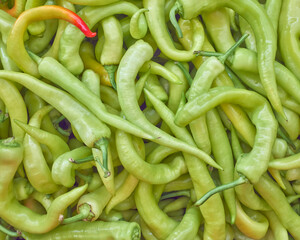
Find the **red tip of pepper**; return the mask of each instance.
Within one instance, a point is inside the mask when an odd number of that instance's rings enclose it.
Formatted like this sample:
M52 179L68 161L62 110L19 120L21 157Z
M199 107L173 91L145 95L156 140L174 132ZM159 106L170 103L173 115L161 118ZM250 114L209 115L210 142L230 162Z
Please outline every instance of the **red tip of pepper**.
M68 21L77 27L83 32L85 36L91 38L96 36L97 34L96 32L92 32L89 28L87 24L84 22L82 18L75 13L70 10L63 8L66 12L68 12L69 17L67 20L66 18L64 19ZM56 7L62 8L63 7L55 6Z

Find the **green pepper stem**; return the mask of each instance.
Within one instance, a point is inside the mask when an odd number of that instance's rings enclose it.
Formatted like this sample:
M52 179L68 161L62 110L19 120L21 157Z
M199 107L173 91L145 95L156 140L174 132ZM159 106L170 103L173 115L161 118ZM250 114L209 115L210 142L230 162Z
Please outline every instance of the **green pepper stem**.
M232 47L225 52L226 53L219 57L218 56L219 61L223 63L224 65L226 60L235 50L235 49L241 45L249 35L250 34L244 34Z
M160 200L164 200L170 198L181 196L183 196L190 197L191 195L190 191L188 190L184 190L180 191L170 192L161 196Z
M197 56L205 56L209 57L214 56L218 58L221 63L225 64L226 59L233 53L238 46L240 46L249 35L250 34L244 34L233 46L224 53L213 52L207 51L194 51L194 54Z
M6 228L2 225L0 223L0 231L4 233L9 236L13 237L17 237L21 236L21 232L20 231L16 231L16 232L10 230Z
M179 38L182 38L183 36L182 30L181 29L178 23L176 18L176 14L182 12L182 7L178 1L177 0L174 4L174 5L171 9L169 13L170 22L171 22L175 29Z
M65 224L73 223L79 221L86 219L88 219L91 214L91 208L89 204L84 204L80 206L79 210L79 214L76 215L69 218L64 219L62 223Z
M96 142L95 143L95 147L101 150L102 154L103 164L101 162L99 158L97 157L95 157L96 162L98 163L104 172L104 177L106 178L110 176L111 174L109 170L108 169L108 145L109 143L107 138L102 138Z
M245 176L241 176L241 177L234 181L230 183L219 186L209 191L200 198L194 205L195 206L199 206L201 205L213 195L217 193L221 192L228 189L233 188L237 186L245 183L249 181L248 180Z
M208 51L204 51L200 50L201 51L194 51L194 54L197 56L205 56L209 57L213 56L218 57L225 55L223 53L215 52Z
M58 125L59 123L65 119L65 116L61 115L60 117L56 118L53 122L54 125Z
M115 90L117 89L115 79L115 73L117 69L117 66L115 65L104 65L104 67L108 74L110 82L112 86Z
M91 161L94 161L94 157L95 156L92 155L88 156L89 157L73 160L75 159L71 158L68 160L72 163L79 164Z
M181 62L176 62L178 61L174 62L174 64L176 64L181 70L188 81L189 85L191 85L193 80L189 72L183 65Z

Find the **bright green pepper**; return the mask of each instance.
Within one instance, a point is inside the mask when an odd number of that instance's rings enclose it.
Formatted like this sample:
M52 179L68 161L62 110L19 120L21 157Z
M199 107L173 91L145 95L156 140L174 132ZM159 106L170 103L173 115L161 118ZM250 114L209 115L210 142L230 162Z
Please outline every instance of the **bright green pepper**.
M184 19L191 19L206 11L212 11L221 7L227 7L231 8L244 17L246 21L250 24L255 34L256 41L257 45L259 69L260 77L267 94L269 100L276 111L283 116L284 116L281 103L278 95L275 74L274 66L276 43L277 41L274 29L264 10L257 1L246 1L242 4L237 0L222 0L214 1L210 0L202 1L193 0L195 1L179 0L180 5L179 10Z
M46 215L40 215L32 211L17 201L12 188L13 178L19 165L23 158L23 146L18 142L11 139L8 139L0 141L0 160L2 176L3 176L0 186L0 217L17 229L34 233L44 233L51 230L60 224L65 208L77 199L81 195L83 194L87 187L87 185L76 188L54 200Z
M136 240L140 239L141 234L140 230L140 226L136 223L131 223L123 221L111 222L96 221L92 223L88 222L79 222L73 223L66 225L61 226L47 233L43 234L32 234L23 232L22 234L26 239L31 240L53 240L57 239L64 240L70 239L79 240L87 239L94 240L98 239L107 240Z

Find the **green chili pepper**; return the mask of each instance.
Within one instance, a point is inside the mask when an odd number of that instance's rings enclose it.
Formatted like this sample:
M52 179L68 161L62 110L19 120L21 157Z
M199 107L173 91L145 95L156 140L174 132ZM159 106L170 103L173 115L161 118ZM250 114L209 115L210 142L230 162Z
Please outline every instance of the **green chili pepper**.
M51 195L42 193L35 190L34 190L32 194L31 193L31 197L43 206L44 210L48 211L50 207L53 202L54 199L53 198Z
M85 105L101 120L117 128L123 129L123 130L140 137L148 139L154 138L138 127L130 123L122 118L112 114L108 113L104 105L98 97L91 93L91 92L87 87L59 63L59 62L52 58L47 57L42 59L39 63L39 71L41 75L59 85L63 88L67 89L67 91L74 95L77 99Z
M43 55L45 58L46 56L50 57L50 56L56 59L58 59L59 44L61 36L62 36L63 32L66 27L68 23L69 22L67 22L63 20L58 20L58 25L56 33L53 41L49 49ZM74 6L71 2L64 0L58 0L57 3L57 5L68 9L74 12L76 11Z
M208 90L211 86L215 78L225 70L224 64L226 59L230 56L235 49L243 42L247 35L244 35L239 41L228 50L225 54L218 57L210 57L205 61L201 65L198 69L192 83L190 88L187 94L188 100L189 101L193 100L197 95ZM207 121L204 115L199 118L194 120L190 123L190 128L194 137L197 141L196 142L200 149L204 149L206 153L211 153L211 145L208 132ZM205 55L201 50L199 55Z
M214 10L221 7L227 7L231 8L244 17L246 21L250 24L255 34L257 44L258 52L259 71L263 85L266 91L268 98L277 112L283 116L284 115L279 97L276 88L277 88L276 83L274 66L276 43L276 36L272 25L262 7L256 1L246 2L242 4L238 1L212 1L208 0L203 2L193 1L179 0L181 13L184 19L191 19L202 12Z
M80 74L83 70L83 64L80 58L79 53L79 48L81 43L85 36L76 30L78 29L72 27L72 25L69 25L64 32L60 42L59 60L68 70L74 74ZM107 5L101 6L87 6L80 10L78 13L87 24L91 28L98 22L107 17L118 14L123 14L131 16L140 9L130 2L121 1ZM145 17L141 16L139 23L139 27L143 33L147 33L147 23Z
M186 212L181 222L166 239L171 240L171 239L175 240L188 239L192 239L197 235L199 227L202 221L202 218L199 209L194 207L190 207Z
M280 188L270 177L265 174L260 179L254 186L256 190L265 200L271 207L276 214L282 224L287 230L295 239L299 239L299 234L300 218L290 205L287 200L285 195Z
M234 181L234 166L233 155L231 149L230 143L223 125L218 113L215 109L213 109L206 113L210 139L212 143L212 152L216 161L224 170L219 172L220 182L224 184ZM226 203L230 213L231 219L231 223L234 224L236 216L235 195L234 189L229 189L223 192L224 199ZM222 142L222 144L218 143Z
M262 214L257 211L249 209L245 207L242 207L240 203L237 200L237 212L236 221L235 223L238 229L248 237L250 238L259 239L263 238L267 232L269 225L268 219Z
M103 158L105 163L107 158L105 154L106 152L107 137L109 137L110 133L110 129L97 118L83 106L67 93L49 85L45 84L32 76L21 73L17 73L2 70L0 74L5 75L5 78L17 82L21 83L29 89L37 94L50 104L52 105L66 117L80 134L80 136L88 147L93 147L95 146L100 148L103 152ZM71 107L66 108L66 105L73 106ZM59 99L58 95L62 96ZM64 101L59 100L64 98Z
M41 240L45 239L50 240L58 239L63 240L71 239L78 240L88 239L93 240L100 239L107 240L111 239L118 240L136 240L140 239L141 234L140 230L140 226L136 223L131 223L123 221L111 222L96 221L91 223L89 222L79 222L73 223L66 225L61 226L47 233L38 235L22 232L22 235L28 240Z
M284 158L286 155L288 147L288 144L286 140L280 138L276 138L276 139L273 146L272 153L273 157L276 158Z
M177 198L173 201L167 205L163 208L163 211L167 213L174 211L176 211L180 209L186 208L188 203L189 203L190 199L191 198L187 197L183 196L184 197L179 197Z
M56 32L58 24L58 20L56 19L45 20L45 30L42 36L30 36L29 40L26 43L26 47L31 51L34 53L40 53L44 51L49 45L49 44ZM42 23L40 22L33 22L36 23ZM28 27L31 26L30 24Z
M99 149L95 148L92 148L92 153L96 163L101 161L101 165L100 164L96 164L96 167L104 185L109 192L113 195L115 194L114 175L114 168L111 153L109 146L107 149L107 154L106 152L107 157L106 162L103 160L102 153ZM109 175L107 175L106 168L109 172ZM102 164L103 166L102 168L101 166Z
M20 71L19 69L12 59L8 56L6 46L2 40L0 40L0 55L1 63L3 67L4 70L19 71Z
M139 107L136 100L134 80L141 65L152 57L153 51L150 45L139 39L134 45L129 48L123 57L119 65L117 73L117 85L119 102L123 112L127 119L142 128L150 134L156 138L151 141L171 147L179 149L192 154L197 155L196 151L199 153L199 157L205 161L217 167L220 167L208 158L206 154L198 149L192 150L193 147L178 140L165 133L159 129L155 127L146 120Z
M163 87L160 83L158 78L156 75L150 74L147 79L145 83L144 88L145 88L154 94L162 101L166 102L168 99L168 95ZM147 107L151 107L151 104L147 102L147 98L145 99ZM151 72L151 69L150 70Z
M24 149L24 157L23 161L24 167L27 177L34 188L39 191L45 193L52 193L58 190L58 186L54 182L51 176L51 173L44 156L39 141L30 135L26 133L23 141ZM53 109L53 107L49 105L44 107L39 110L30 118L29 125L38 128L40 127L42 119L47 113ZM49 142L47 140L46 144ZM68 147L65 148L68 150ZM60 154L60 152L56 154Z
M100 186L100 187L91 192L87 193L80 197L80 198L77 203L77 210L78 214L65 220L69 223L80 220L90 221L94 221L98 219L108 202L112 196L112 194L108 192L108 191L105 186ZM125 171L126 172L122 172L115 177L115 186L117 190L120 187L127 176L127 172Z
M0 202L0 217L13 226L18 229L34 233L43 233L49 231L59 225L64 209L73 202L81 195L83 194L87 187L87 185L76 188L54 200L46 215L40 215L35 213L18 202L14 196L13 190L11 185L17 169L23 158L23 148L20 143L11 139L7 139L5 140L1 140L0 145L0 156L1 172L5 173L1 181Z
M300 74L298 69L299 63L299 51L293 46L297 46L298 42L298 35L299 31L298 26L292 23L298 21L299 17L299 9L296 7L298 2L291 0L288 1L282 1L282 7L280 12L279 23L278 34L279 32L279 46L281 55L285 64L295 75L299 80Z
M7 39L10 31L13 25L16 20L15 18L6 12L4 10L0 9L0 29L2 40L5 44L7 43ZM26 36L25 34L25 39L28 38L28 33Z
M202 206L200 208L202 214L205 221L205 233L204 233L207 237L216 238L222 239L225 234L225 215L223 205L220 196L215 196L211 199ZM189 154L183 153L189 173L191 176L192 180L197 196L200 197L207 191L215 187L214 183L209 173L205 164L199 159ZM176 137L181 139L194 146L195 144L192 138L189 133L185 131L186 129L178 127L174 122L174 113L169 109L161 102L158 101L155 97L145 90L145 91L151 99L153 104L163 119L170 128Z
M158 47L163 53L165 55L172 60L179 61L189 61L195 58L193 51L200 50L203 44L204 37L204 30L202 24L196 20L192 20L192 24L194 33L193 40L193 47L189 50L179 50L175 48L172 40L168 33L166 26L165 19L165 11L164 9L165 1L155 0L144 0L143 3L144 8L148 9L149 11L145 13L148 24L149 29L152 36L156 42Z
M23 12L22 14L14 24L10 33L8 37L7 44L7 50L10 57L15 61L19 68L26 72L31 74L34 76L39 77L37 65L30 57L25 49L23 39L23 35L26 30L27 26L32 22L39 20L43 20L55 18L61 18L70 22L80 28L86 35L90 37L94 37L96 33L92 33L87 26L82 20L81 18L71 11L67 9L63 8L59 6L49 6L42 6L34 8L28 10ZM14 51L17 47L20 51Z
M45 21L37 21L39 22L34 22L28 25L28 30L31 35L39 36L44 34L46 28ZM36 7L44 5L46 2L46 0L28 0L30 1L26 1L25 7L25 11L26 10ZM54 5L53 3L52 5Z
M159 239L165 239L175 229L178 224L177 222L167 216L167 214L162 211L158 206L152 192L152 185L144 182L140 182L135 192L135 200L137 207L139 213L143 219L155 236Z
M263 213L267 218L269 222L270 229L271 229L273 233L275 238L273 239L278 240L276 239L288 240L288 233L287 231L278 218L274 211L264 211Z
M82 75L81 81L85 83L88 88L96 95L99 97L100 97L100 77L97 73L90 69L88 69L84 71Z
M111 210L109 214L107 214L104 212L100 215L99 219L103 221L110 222L124 221L124 219L122 213L118 211L113 210L112 212Z
M254 183L258 181L260 177L267 169L271 153L272 147L276 137L277 127L277 122L267 101L262 97L256 93L246 90L240 89L236 89L229 87L219 87L210 90L207 94L202 94L200 98L199 96L192 101L186 104L184 108L178 113L175 119L175 123L181 126L184 126L201 114L223 102L229 102L241 105L249 112L251 120L256 126L256 133L255 142L251 153L241 156L238 161L236 166L237 172L247 177L250 181ZM248 160L250 158L251 164L249 164ZM251 97L252 101L248 102ZM197 110L202 110L201 112Z
M254 210L264 210L262 211L270 210L270 206L259 196L256 194L252 184L248 183L246 183L235 187L236 196L241 203L247 207ZM233 154L236 161L238 160L240 156L244 153L241 146L236 132L234 128L235 127L231 127L231 142ZM235 180L239 177L237 172L235 170Z
M114 89L110 87L105 85L101 85L100 88L100 94L102 102L109 105L113 108L119 111L121 110L120 105L118 99L117 93Z
M67 143L62 139L58 136L47 132L36 127L28 125L23 122L16 120L15 119L15 123L20 127L28 134L38 141L38 142L43 144L47 146L49 149L53 157L54 161L57 157L66 152L70 150Z
M136 187L139 181L138 177L137 179L133 174L128 174L128 176L122 185L116 192L114 195L107 204L105 212L109 213L113 207L127 198L132 194ZM141 158L145 159L145 149L143 140L141 138L133 137L133 144L135 149Z
M300 156L298 152L297 154L296 154L286 157L274 159L269 162L269 167L280 170L287 170L291 169L298 168L300 167L299 160L300 162L299 156Z
M9 114L10 120L10 122L12 129L13 136L17 139L22 140L25 134L24 130L19 127L14 121L15 119L22 121L27 122L27 111L26 106L21 94L15 86L15 85L8 81L2 78L0 80L0 97L4 103L6 107Z
M90 161L91 162L78 163L74 163L77 159L81 159L90 156L92 152L91 149L85 146L81 146L83 147L76 148L59 156L54 162L52 166L51 175L52 173L52 179L56 182L54 183L62 185L66 187L70 187L74 185L75 181L75 170L78 169L82 169L91 168L94 164Z
M252 145L254 141L255 132L255 128L244 111L238 106L232 104L224 103L220 105L222 109L226 114L226 115L230 120L239 133L240 133L248 144ZM179 24L184 34L184 38L178 40L188 49L191 47L191 41L193 34L192 30L190 25L191 25L189 20L185 20L179 19ZM226 73L223 72L217 77L213 83L213 86L233 86L232 82ZM200 67L205 57L199 56L193 60L193 63L197 69ZM205 37L204 41L203 50L208 51L215 51L211 45ZM228 47L229 49L233 44Z
M32 117L34 114L36 112L43 107L47 105L45 101L41 98L32 92L28 90L27 90L24 97L24 100L28 111L29 117ZM65 141L67 142L68 141L68 137L61 134L58 130L62 130L60 131L63 132L65 131L58 126L55 127L49 115L44 115L41 124L41 129L42 129L53 134L55 134L59 136Z
M126 170L139 179L146 182L154 184L161 184L166 183L175 179L187 171L183 158L181 156L175 157L173 161L168 164L150 164L144 161L139 155L134 148L132 141L131 136L121 131L117 130L116 133L116 143L119 156L122 163Z
M170 182L165 185L164 192L178 191L182 190L191 189L193 188L191 176L190 178L189 174L183 174L178 178L173 181Z
M117 65L118 65L122 57L123 53L123 33L119 21L113 16L109 16L111 17L104 18L101 23L103 30L104 38L104 42L101 49L100 57L99 61L104 67L108 73L111 84L116 89L115 77L115 73L117 69Z

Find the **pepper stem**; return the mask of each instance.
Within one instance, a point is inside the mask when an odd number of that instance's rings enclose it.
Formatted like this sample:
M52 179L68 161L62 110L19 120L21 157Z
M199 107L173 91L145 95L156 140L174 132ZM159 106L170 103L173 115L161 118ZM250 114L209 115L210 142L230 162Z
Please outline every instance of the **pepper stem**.
M75 159L71 158L68 160L72 163L79 164L91 161L94 161L94 157L95 156L92 155L88 156L89 157L73 160Z
M213 52L207 51L194 51L194 54L197 56L205 56L209 57L214 56L218 58L221 63L225 64L226 59L233 53L238 46L240 46L249 35L250 34L244 34L233 46L224 53Z
M2 225L0 223L0 231L11 237L17 237L21 236L21 232L20 231L16 231L16 232L10 230L6 228Z
M110 176L111 174L109 170L108 169L108 145L109 143L107 138L102 138L96 142L95 143L95 147L102 151L100 152L102 152L103 165L100 160L97 156L94 156L94 157L96 161L100 166L104 172L104 177L106 178Z
M235 49L241 45L249 35L250 34L244 34L232 47L225 52L226 53L219 57L218 56L219 61L223 63L224 65L226 60L235 50Z
M191 85L193 80L189 72L183 65L181 62L176 62L178 61L174 62L174 64L175 64L180 68L183 73L185 77L188 81L189 85Z
M104 65L104 67L108 74L110 82L112 86L115 90L117 89L115 79L115 73L117 69L117 66L115 65Z
M220 192L224 191L228 189L233 188L239 185L246 183L248 180L245 176L241 176L241 177L234 181L230 183L219 186L209 191L200 198L194 205L195 206L199 206L201 205L213 195Z
M199 51L194 51L193 53L197 56L205 56L210 57L212 56L219 57L225 54L217 52L206 51L203 51L201 50Z
M170 198L181 196L183 196L190 197L191 195L190 191L188 190L181 190L183 191L178 191L170 192L161 196L160 200L164 200Z
M65 224L73 223L79 221L86 219L90 219L88 218L93 217L93 213L91 212L91 208L89 204L84 204L79 207L79 214L76 215L69 218L64 219L62 223Z
M182 12L182 8L181 4L177 1L176 1L170 11L169 14L170 21L175 29L179 38L182 38L183 36L183 34L179 25L177 21L176 16L177 13L181 13Z

